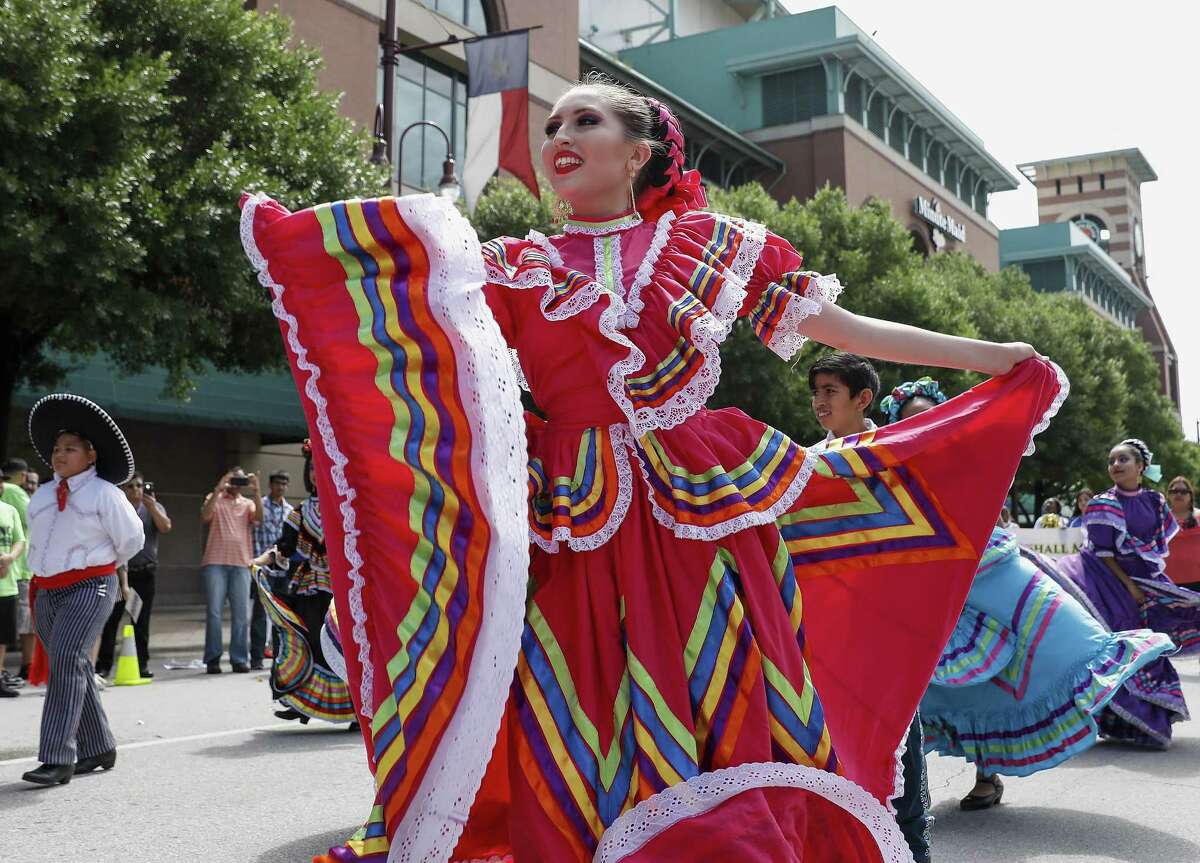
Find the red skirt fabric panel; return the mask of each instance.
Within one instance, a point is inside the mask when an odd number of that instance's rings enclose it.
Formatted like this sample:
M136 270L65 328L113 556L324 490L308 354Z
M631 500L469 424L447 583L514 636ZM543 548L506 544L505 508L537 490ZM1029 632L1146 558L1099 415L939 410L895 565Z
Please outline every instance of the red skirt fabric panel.
M904 844L884 805L839 776L838 743L825 722L820 695L805 664L802 604L781 534L773 523L738 532L714 543L679 539L654 518L646 485L636 476L628 513L612 540L592 552L532 553L530 597L517 674L505 721L507 764L510 808L502 822L497 803L504 789L494 759L454 859L467 860L501 852L505 835L516 861L590 861L614 824L660 794L728 768L744 771L759 763L805 773L811 784L840 783L882 829L869 836L846 802L799 789L777 808L763 802L777 795L749 786L747 800L727 804L756 818L757 840L776 843L756 852L784 859L809 847L876 849L853 859L893 859ZM721 846L733 853L740 845L733 840Z
M895 754L963 606L975 570L1031 434L1053 414L1066 396L1066 382L1053 364L1030 359L1002 378L992 379L936 408L872 433L845 439L840 447L823 454L798 503L778 522L789 549L803 597L809 664L828 717L845 774L881 801L893 796Z
M378 802L353 853L382 844L397 862L448 858L494 745L517 651L528 561L523 423L510 359L482 293L483 270L473 229L450 205L430 196L337 202L291 214L262 195L243 201L243 245L270 294L314 442L313 454L349 684L375 778Z

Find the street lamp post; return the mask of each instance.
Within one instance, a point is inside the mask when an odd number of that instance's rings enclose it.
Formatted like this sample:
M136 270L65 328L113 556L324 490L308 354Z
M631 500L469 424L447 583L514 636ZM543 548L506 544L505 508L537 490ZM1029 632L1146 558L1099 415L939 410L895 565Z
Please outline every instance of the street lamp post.
M461 187L455 171L456 165L448 135L439 125L430 121L420 120L409 125L402 131L397 144L397 170L396 174L398 189L402 188L402 156L404 136L416 126L426 126L437 130L442 136L446 144L446 157L443 163L443 173L438 185L438 194L452 201L456 201L460 197ZM384 103L376 106L373 134L374 144L371 159L374 164L385 165L389 163L389 155L390 143L384 131L387 113Z
M390 160L392 137L394 130L394 84L398 43L396 39L396 0L385 0L385 32L382 42L383 90L382 118L377 108L376 121L377 154L378 143L381 139L384 145L383 156L384 160Z
M397 145L397 157L398 173L402 171L402 156L404 139L408 132L417 127L422 126L433 128L440 133L446 143L446 157L443 162L442 176L438 184L438 194L453 202L457 200L461 191L461 187L455 172L455 160L448 135L440 126L433 122L425 120L421 120L410 124L401 132ZM399 183L402 185L402 175Z

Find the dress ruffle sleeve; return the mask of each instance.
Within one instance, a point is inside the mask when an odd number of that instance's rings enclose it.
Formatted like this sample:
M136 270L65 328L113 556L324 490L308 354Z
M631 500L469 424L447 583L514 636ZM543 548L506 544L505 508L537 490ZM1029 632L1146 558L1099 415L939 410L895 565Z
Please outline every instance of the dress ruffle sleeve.
M765 345L785 360L791 360L807 339L802 333L803 323L809 317L820 314L823 303L836 303L843 289L835 274L826 275L802 270L802 255L784 239L766 231L762 250L749 281L741 314L749 318L754 332Z

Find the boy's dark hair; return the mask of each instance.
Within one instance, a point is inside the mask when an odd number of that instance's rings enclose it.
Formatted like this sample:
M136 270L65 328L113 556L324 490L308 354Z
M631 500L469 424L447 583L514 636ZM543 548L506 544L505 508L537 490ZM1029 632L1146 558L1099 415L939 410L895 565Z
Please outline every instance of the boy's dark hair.
M863 390L869 390L872 395L872 402L880 393L880 379L872 364L862 356L840 351L825 355L816 361L808 370L808 379L810 390L815 389L816 374L824 373L833 376L849 388L852 396L856 396Z
M0 469L4 476L11 476L28 471L28 464L24 459L18 458L12 458L5 461Z

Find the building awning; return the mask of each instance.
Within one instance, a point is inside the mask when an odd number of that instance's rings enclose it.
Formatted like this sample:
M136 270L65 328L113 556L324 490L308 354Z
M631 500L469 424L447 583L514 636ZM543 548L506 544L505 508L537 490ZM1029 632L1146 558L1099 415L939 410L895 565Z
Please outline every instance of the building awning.
M799 68L816 63L841 62L848 74L853 73L863 78L986 181L994 192L1016 189L1019 183L1016 177L986 149L981 140L968 127L873 40L855 28L852 33L798 49L794 48L741 57L726 63L732 74L759 76Z
M183 402L164 394L168 374L162 368L152 368L135 375L122 376L108 356L96 355L71 370L54 390L71 392L92 399L117 418L176 425L256 432L280 440L302 440L307 434L307 425L293 381L289 373L240 374L212 371L199 377L194 392ZM24 386L14 393L13 407L28 408L47 391ZM66 365L69 358L57 357Z
M696 153L712 152L723 157L727 164L756 169L766 175L766 185L786 172L786 166L783 160L741 134L652 80L607 52L581 37L579 43L581 67L597 70L626 83L645 95L658 99L673 110L685 129L693 164L699 164ZM726 177L705 178L728 186L729 171Z

